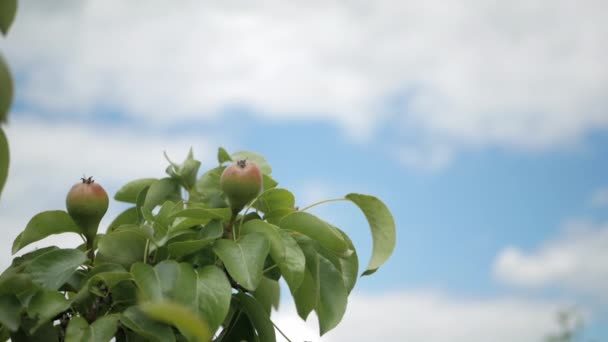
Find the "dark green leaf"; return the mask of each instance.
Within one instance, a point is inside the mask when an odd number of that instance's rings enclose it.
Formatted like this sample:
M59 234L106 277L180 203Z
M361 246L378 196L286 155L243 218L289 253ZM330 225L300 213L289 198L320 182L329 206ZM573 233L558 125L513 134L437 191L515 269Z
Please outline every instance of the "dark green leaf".
M78 342L82 341L93 342L105 342L109 341L113 338L117 328L119 316L117 315L109 315L98 318L90 326L85 319L79 316L72 318L67 328L65 342Z
M258 287L252 294L257 300L264 309L269 316L271 312L271 308L279 309L278 308L280 300L280 287L278 281L273 280L266 277L263 277Z
M136 203L138 195L142 190L150 186L159 180L155 178L144 178L132 181L128 183L118 190L114 197L115 200L130 203Z
M252 323L248 315L241 311L236 312L227 328L225 329L217 340L221 342L237 342L235 341L259 342L260 340L256 333Z
M67 232L81 233L80 229L72 219L67 212L59 210L41 212L34 216L28 223L24 231L17 236L13 243L12 252L14 254L24 247L31 243L38 241L51 235Z
M218 219L222 221L226 221L230 220L232 214L230 208L193 208L181 210L173 214L172 217L180 217L193 218L201 220L201 224L206 223L214 219Z
M2 55L0 55L0 124L5 123L12 103L13 95L13 81L8 67ZM0 22L4 14L0 11ZM1 3L7 1L11 0L4 0L0 2Z
M131 274L140 291L140 298L145 301L162 301L164 298L158 274L153 267L147 264L139 263L134 263L131 268Z
M57 332L52 323L49 321L41 325L33 334L29 334L23 330L29 330L29 327L35 324L30 321L27 329L23 326L15 333L10 336L12 342L33 342L31 341L40 342L58 342L59 340Z
M258 233L263 234L270 243L270 254L276 263L282 262L285 258L285 247L282 239L279 232L279 228L271 224L265 222L261 220L254 219L246 222L242 225L241 229L240 234L243 235L254 233Z
M14 19L16 13L17 7L17 0L2 0L0 3L0 31L5 35L7 34L10 27ZM4 89L1 86L0 89Z
M263 174L271 174L272 170L270 166L264 157L260 154L255 152L245 151L241 151L239 152L233 153L231 157L233 161L244 160L251 161L255 163L259 167Z
M164 342L175 342L175 335L169 326L153 320L148 317L136 307L130 307L123 312L120 318L120 322L126 327L132 330L138 334L146 338L147 341Z
M148 316L153 319L159 321L175 326L189 341L198 342L205 342L210 341L212 337L212 333L204 320L200 318L197 314L188 307L184 305L172 302L161 302L157 303L145 303L140 305L140 309Z
M348 255L348 245L344 240L339 231L326 222L309 213L303 212L295 212L286 216L280 221L280 228L292 230L307 236L314 240L318 241L324 247L338 254Z
M372 196L352 193L345 197L351 201L361 209L369 222L373 240L373 248L372 255L366 270L362 275L368 275L374 273L391 255L395 247L396 241L396 226L392 215L384 203L377 198Z
M163 178L158 181L151 184L149 188L144 201L143 208L152 209L168 200L176 202L181 200L180 189L178 183L174 180L170 178Z
M292 293L294 293L300 286L304 277L306 261L305 256L301 248L288 232L282 230L281 235L285 248L285 259L277 264Z
M311 311L316 308L320 299L319 264L319 256L310 243L299 243L306 258L306 266L303 279L298 289L294 292L292 291L298 314L305 321Z
M248 316L257 332L261 341L268 342L275 342L276 338L274 328L270 320L269 313L265 311L258 301L254 298L241 292L236 295L244 311Z
M87 261L87 257L82 251L74 249L60 249L50 251L32 260L26 268L26 272L30 274L33 281L42 287L49 290L57 290L65 283L76 270L76 269Z
M200 250L208 247L212 245L217 238L205 238L207 239L202 239L183 241L175 242L168 245L169 252L172 257L179 260L185 256L192 254Z
M8 172L10 161L10 152L7 139L5 134L2 128L0 126L0 194L1 194L7 178L8 176Z
M217 157L219 164L222 164L226 162L232 161L232 160L229 154L223 147L219 147Z
M344 314L346 309L348 293L340 273L331 262L322 256L319 256L319 272L320 294L318 305L315 310L318 317L321 336L339 324Z
M98 241L98 252L96 260L97 263L113 263L122 265L126 268L128 268L135 262L143 260L146 241L146 237L141 233L131 230L118 230L105 235Z
M232 288L224 272L216 266L207 266L198 271L197 289L198 295L198 309L201 314L207 321L211 331L215 331L224 320L229 311Z
M19 328L21 318L21 314L23 310L21 303L17 297L11 293L6 295L0 295L0 324L5 327L14 332Z
M57 315L70 307L71 301L66 299L63 293L55 291L39 291L31 300L27 308L28 316L37 322L30 327L28 327L28 333L31 334L34 332L45 323L53 319Z
M132 207L127 209L117 216L108 227L107 232L111 232L122 225L129 224L139 224L139 219L138 212L136 207Z
M263 234L256 233L252 233L242 237L236 242L225 239L221 239L217 241L213 249L217 256L221 259L232 278L245 288L251 291L255 290L261 279L265 259L269 252L270 245Z

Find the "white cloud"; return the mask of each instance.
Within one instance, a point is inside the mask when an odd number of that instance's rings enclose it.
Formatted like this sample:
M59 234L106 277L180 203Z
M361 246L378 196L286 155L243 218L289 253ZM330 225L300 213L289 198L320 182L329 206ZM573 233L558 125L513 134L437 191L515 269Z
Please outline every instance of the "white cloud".
M371 3L314 1L299 5L280 1L257 3L234 1L181 2L177 5L156 0L143 8L138 2L111 1L52 4L23 2L5 49L20 81L19 97L31 106L58 113L87 113L99 108L113 108L133 117L161 122L183 118L216 118L226 106L239 105L251 108L260 116L273 119L324 120L338 124L355 137L370 137L381 124L401 126L396 141L414 137L422 152L411 152L409 141L400 159L407 164L420 164L428 146L449 146L446 152L429 154L431 167L445 165L451 152L463 147L493 145L527 149L551 148L579 141L590 130L607 128L608 70L606 66L608 27L604 22L608 2L593 0L579 1L519 0L492 4L479 0L463 0L447 4L443 1L402 1L382 0ZM387 101L396 97L406 97L406 109L387 110Z
M14 238L24 229L30 218L38 212L65 208L65 196L70 188L84 174L93 176L103 186L111 197L119 187L133 179L148 177L162 177L167 164L162 151L166 151L174 161L181 162L192 145L196 157L204 162L202 168L209 168L217 147L212 142L212 137L206 138L183 136L177 137L113 128L109 126L100 126L76 124L56 124L18 119L14 119L6 129L11 151L11 162L8 180L0 201L0 229L3 233L0 243L0 269L4 269L11 262L10 247ZM72 238L67 235L60 235L33 245L25 250L58 242L62 246L76 246L79 242L78 237ZM110 208L102 227L106 226L125 206L110 200Z
M472 342L481 341L509 342L513 341L530 342L540 341L548 334L556 331L555 315L564 303L551 302L508 297L487 299L478 299L466 298L429 291L403 291L379 295L354 295L350 298L346 314L340 325L322 338L323 342L360 341L385 341ZM310 316L307 323L300 321L292 304L288 305L272 318L292 341L320 341L315 315ZM286 341L280 337L278 341Z
M540 288L561 287L608 301L608 294L606 290L608 286L608 224L595 224L584 222L572 222L567 225L561 234L553 239L547 241L534 250L526 252L516 247L509 247L500 252L494 266L494 271L497 278L509 284L533 288Z

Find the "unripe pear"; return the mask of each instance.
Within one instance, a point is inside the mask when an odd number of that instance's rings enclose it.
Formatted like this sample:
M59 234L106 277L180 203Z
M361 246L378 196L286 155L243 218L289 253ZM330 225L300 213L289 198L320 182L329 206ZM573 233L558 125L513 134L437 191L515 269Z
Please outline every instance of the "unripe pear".
M76 183L70 190L67 195L66 202L67 211L71 217L82 230L88 241L92 242L96 235L99 224L102 218L108 209L109 199L105 190L90 177L86 178L82 178L82 182Z
M262 191L263 181L262 173L258 166L253 162L245 160L240 160L225 169L220 178L220 184L221 188L227 197L234 213L239 212L245 205L251 201Z

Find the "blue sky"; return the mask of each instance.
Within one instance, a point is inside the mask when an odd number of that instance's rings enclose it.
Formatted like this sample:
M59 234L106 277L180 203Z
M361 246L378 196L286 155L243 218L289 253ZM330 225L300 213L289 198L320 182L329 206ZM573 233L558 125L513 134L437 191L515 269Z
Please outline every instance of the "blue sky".
M343 324L322 341L408 340L443 341L537 341L555 329L555 311L574 305L587 318L586 337L608 340L608 190L608 71L604 62L608 32L601 15L607 5L585 0L574 8L566 1L511 2L490 7L481 1L458 1L447 10L441 1L393 3L385 0L366 6L343 2L295 7L276 2L270 6L187 2L181 8L157 2L145 9L119 2L64 3L52 9L34 3L23 3L9 37L0 46L16 77L16 99L7 129L13 153L10 178L0 206L4 267L8 262L7 246L35 212L62 207L65 189L84 173L95 175L111 193L133 178L162 175L164 150L179 161L191 145L205 168L213 167L217 146L265 154L280 185L294 191L299 205L356 192L377 195L391 208L398 226L398 241L393 257L374 276L360 279ZM332 203L313 210L352 235L363 266L370 254L371 239L363 216L347 203ZM288 299L275 318L293 334L317 341L314 322L300 324ZM389 312L391 317L362 333L357 327L375 317L378 312ZM48 191L25 204L23 194L43 186ZM44 243L71 243L70 238L56 237ZM119 213L121 204L111 203L110 214Z

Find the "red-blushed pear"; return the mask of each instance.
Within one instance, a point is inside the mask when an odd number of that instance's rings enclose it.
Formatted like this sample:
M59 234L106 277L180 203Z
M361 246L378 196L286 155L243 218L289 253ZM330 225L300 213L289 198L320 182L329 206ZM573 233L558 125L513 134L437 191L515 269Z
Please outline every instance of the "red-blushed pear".
M66 199L66 205L68 213L75 222L81 229L87 240L91 245L95 237L100 221L107 211L109 203L109 199L105 190L90 177L86 178L83 177L81 182L75 184L68 193Z
M262 173L258 166L253 162L245 160L239 160L225 169L220 178L220 184L221 188L228 199L231 207L234 213L238 213L244 206L255 198L262 190L263 180Z

